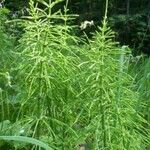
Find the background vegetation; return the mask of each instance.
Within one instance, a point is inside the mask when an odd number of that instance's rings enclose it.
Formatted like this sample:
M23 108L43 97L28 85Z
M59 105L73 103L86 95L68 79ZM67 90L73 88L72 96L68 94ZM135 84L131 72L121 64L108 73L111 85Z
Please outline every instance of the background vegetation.
M150 146L150 90L149 28L149 6L150 2L145 0L136 2L128 0L123 2L114 0L91 0L78 1L68 0L64 1L58 0L32 0L28 1L6 0L1 2L0 15L0 119L0 149L13 150L30 150L40 149L73 150L77 149L104 150L147 150ZM81 22L94 20L94 25L88 26L82 30L80 28ZM78 16L73 14L80 14Z
M132 51L135 56L141 54L141 52L143 52L149 55L150 55L150 50L149 52L150 44L150 15L149 11L150 7L150 1L148 0L124 0L126 1L118 0L110 0L109 3L108 14L109 26L111 26L113 30L115 30L117 34L116 39L120 41L122 45L129 45L132 49ZM95 31L97 29L96 25L100 25L102 18L103 20L105 5L105 0L78 0L80 1L73 0L69 0L68 3L68 8L70 13L79 15L78 19L74 20L74 24L75 24L80 26L81 22L85 21L86 20L93 20L95 24L92 28L88 28L84 31L87 33ZM23 1L25 0L5 0L4 3L6 7L10 10L11 10L11 16L21 17L20 16L25 13L25 8L29 6L28 4L29 0ZM59 7L63 8L64 3L60 3ZM79 34L80 35L84 34L78 30Z

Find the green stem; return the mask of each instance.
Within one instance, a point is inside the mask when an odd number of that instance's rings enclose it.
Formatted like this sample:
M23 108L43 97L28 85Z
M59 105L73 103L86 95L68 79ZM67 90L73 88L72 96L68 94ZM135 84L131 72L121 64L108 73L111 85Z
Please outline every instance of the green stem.
M49 16L51 16L51 7L49 7ZM52 0L49 0L49 6L51 6Z
M1 129L0 130L2 130L3 126L4 116L5 112L4 111L4 104L3 100L2 89L0 87L0 96L1 108L2 116L0 121L2 121Z
M109 0L106 0L105 9L104 22L105 25L106 23L108 11L108 6Z
M102 76L100 80L101 90L100 89L101 93L100 91L101 97L101 105L100 107L102 116L101 121L102 125L103 137L103 148L106 149L107 145L107 138L106 127L106 123L105 118L106 120L105 115L105 107L103 103L105 102L102 102L106 99L103 99L103 93L104 95L103 88L103 81ZM106 24L108 9L108 0L106 0L105 11L105 13L103 23L102 36L104 41L102 41L104 44L105 38L105 30L106 26L107 22ZM102 53L101 58L101 65L102 63L100 70L102 72L104 72L104 57ZM102 51L104 50L103 48Z

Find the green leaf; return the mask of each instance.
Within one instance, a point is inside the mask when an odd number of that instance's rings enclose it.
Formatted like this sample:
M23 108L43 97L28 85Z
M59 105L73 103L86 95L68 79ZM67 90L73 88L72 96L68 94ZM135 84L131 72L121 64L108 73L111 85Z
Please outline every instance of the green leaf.
M36 139L28 137L18 136L0 136L0 139L10 141L18 141L28 143L33 144L45 149L46 150L53 150L53 149L49 147L49 146L42 142Z

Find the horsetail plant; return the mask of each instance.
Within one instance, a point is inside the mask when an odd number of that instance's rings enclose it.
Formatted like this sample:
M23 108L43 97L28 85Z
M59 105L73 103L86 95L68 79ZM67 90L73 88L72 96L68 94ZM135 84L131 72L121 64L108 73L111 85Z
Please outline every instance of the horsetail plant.
M0 125L0 138L4 140L25 142L26 145L14 142L12 147L15 149L29 149L33 150L42 148L60 150L88 149L95 150L146 150L148 146L148 132L145 126L145 118L138 112L139 96L134 87L134 80L129 73L128 68L128 47L124 46L120 47L119 43L114 41L115 34L107 25L107 20L108 0L106 0L106 10L102 26L98 28L92 39L88 39L88 43L82 41L72 34L73 26L69 25L70 20L74 19L75 15L68 15L68 0L62 11L58 9L59 4L63 0L36 0L38 1L30 0L29 5L30 7L28 11L29 15L24 17L21 21L24 31L14 52L15 56L15 67L13 66L15 72L12 79L8 71L5 72L0 70L0 77L6 78L9 82L15 82L15 96L11 99L18 103L13 105L14 109L13 117L10 119L5 116L5 112L3 91L0 88L0 99L2 111L1 116L3 122Z
M93 145L93 149L110 150L131 150L138 150L145 149L148 142L148 138L146 135L146 129L141 126L145 121L136 108L138 104L138 93L134 91L133 78L129 75L127 65L128 67L128 63L126 58L128 54L127 48L123 47L121 48L114 40L114 34L107 25L107 20L106 22L107 14L107 9L108 1L106 1L106 11L102 27L99 27L99 31L96 32L94 39L90 43L89 51L85 51L86 59L80 66L85 72L85 76L86 92L88 93L83 93L86 101L92 100L89 106L89 110L90 120L87 129L91 134L91 139L89 134L89 140Z
M74 80L74 76L77 71L77 66L79 59L78 53L79 53L78 47L75 45L78 45L78 39L74 36L69 33L72 29L72 27L67 25L67 21L73 17L66 14L67 8L64 9L65 14L63 15L60 10L54 13L53 13L53 7L60 1L58 0L51 2L47 3L44 1L38 1L46 7L44 11L39 8L37 3L34 8L34 2L30 0L30 7L29 11L30 17L23 17L28 20L24 21L25 32L19 42L20 43L17 49L17 52L19 64L17 65L19 78L18 78L23 97L21 101L21 106L18 114L17 121L21 120L28 123L29 122L24 120L26 115L28 120L29 115L31 118L30 122L32 125L29 130L32 128L32 136L40 140L44 135L53 147L62 147L62 149L71 149L72 145L74 145L73 140L78 139L78 136L76 132L72 127L72 123L76 117L73 111L75 103L75 95L72 86ZM66 138L70 138L70 141L66 139Z

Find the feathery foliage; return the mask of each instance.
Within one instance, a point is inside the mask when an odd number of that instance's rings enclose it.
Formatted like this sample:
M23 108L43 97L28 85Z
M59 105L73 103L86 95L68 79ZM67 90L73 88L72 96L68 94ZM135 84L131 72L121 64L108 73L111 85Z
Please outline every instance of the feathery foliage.
M8 96L3 96L4 91L0 90L0 105L2 109L1 115L0 132L0 138L16 142L9 142L11 149L40 149L36 145L40 146L44 148L48 145L54 149L70 150L85 147L96 150L146 150L148 146L149 131L145 124L148 124L142 113L138 112L139 108L145 108L144 103L139 102L139 95L135 88L134 78L129 73L129 48L125 46L120 47L118 43L114 41L115 36L114 32L107 26L107 14L108 0L106 2L106 11L102 25L94 35L92 40L85 41L80 39L73 34L74 26L70 26L70 21L76 16L68 15L67 0L63 11L56 11L57 4L61 3L61 0L50 1L38 0L38 3L30 0L29 16L23 17L22 24L24 28L24 32L21 37L15 51L11 51L15 60L6 61L10 63L9 64L13 62L13 66L7 65L8 69L12 69L10 78L9 72L1 71L0 76L9 77L9 89L5 89ZM5 107L4 103L8 104L8 99L11 106ZM1 145L6 147L6 143L2 141ZM43 9L38 8L39 4L43 6ZM7 111L9 111L9 115L5 115ZM17 143L18 140L25 143ZM34 144L35 146L29 145Z

